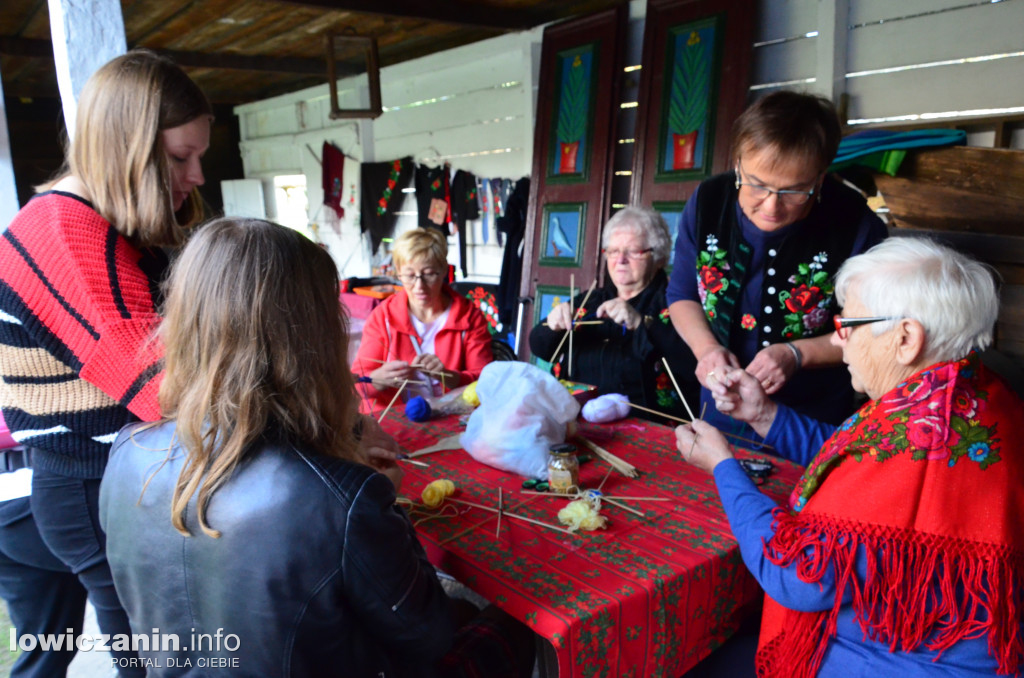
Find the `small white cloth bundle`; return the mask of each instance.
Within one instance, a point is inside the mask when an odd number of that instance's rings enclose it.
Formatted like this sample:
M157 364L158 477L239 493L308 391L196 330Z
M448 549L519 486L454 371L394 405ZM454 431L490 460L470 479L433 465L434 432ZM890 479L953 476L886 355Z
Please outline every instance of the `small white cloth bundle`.
M630 413L630 401L624 394L613 393L600 396L585 403L582 410L583 419L592 423L603 423L625 418Z

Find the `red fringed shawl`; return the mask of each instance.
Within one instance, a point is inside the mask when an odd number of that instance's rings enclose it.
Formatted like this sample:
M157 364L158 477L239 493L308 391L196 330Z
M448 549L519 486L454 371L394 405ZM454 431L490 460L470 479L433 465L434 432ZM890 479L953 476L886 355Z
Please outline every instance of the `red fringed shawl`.
M776 509L773 538L764 546L769 561L783 567L795 564L801 581L818 582L832 565L837 583L833 609L810 614L789 610L767 597L756 664L759 677L815 676L836 626L844 592L851 591L855 618L869 639L888 644L890 651L911 651L921 648L941 652L961 640L985 636L1002 674L1012 674L1024 667L1024 641L1020 632L1024 565L1024 405L1000 379L985 369L974 354L961 361L938 364L922 371L852 416L835 432L806 471L790 499L791 510ZM867 557L867 576L862 582L854 567L859 548Z

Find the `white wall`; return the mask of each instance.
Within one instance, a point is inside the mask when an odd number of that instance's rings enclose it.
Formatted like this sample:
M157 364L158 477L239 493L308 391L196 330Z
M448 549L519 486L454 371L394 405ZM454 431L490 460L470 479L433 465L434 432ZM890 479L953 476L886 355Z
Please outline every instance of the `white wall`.
M378 162L411 155L418 161L440 159L480 177L520 178L530 173L541 28L500 37L382 69L380 82L385 113L374 121L330 121L327 84L272 99L237 107L242 137L241 148L245 177L269 180L277 174L306 174L311 218L320 224L319 234L346 276L370 274L371 263L366 240L359 235L358 204L359 187L358 164L346 163L344 205L347 211L339 226L340 237L326 223L318 160L324 140L332 142L355 161ZM502 255L492 226L488 245L482 242L482 219L469 223L468 264L471 279L490 281L498 280ZM416 207L411 192L400 210L395 235L416 226ZM338 84L343 107L365 97L349 80ZM451 238L449 261L458 263L457 239ZM353 183L357 198L354 207L347 204ZM268 205L268 217L274 218L273 205ZM274 194L268 186L263 194Z

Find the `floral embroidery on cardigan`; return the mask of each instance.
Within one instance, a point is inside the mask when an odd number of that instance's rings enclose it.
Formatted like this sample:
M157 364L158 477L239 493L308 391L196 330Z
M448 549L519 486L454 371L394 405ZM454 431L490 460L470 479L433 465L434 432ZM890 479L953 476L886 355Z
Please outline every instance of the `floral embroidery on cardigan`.
M829 322L831 314L829 308L834 290L834 286L832 278L823 266L828 260L827 253L821 252L808 263L797 264L797 272L787 280L793 287L789 290L784 290L778 294L781 309L785 312L783 336L788 339L812 336Z
M714 234L707 235L705 249L698 254L697 263L697 280L699 297L708 319L714 318L716 314L715 308L719 300L719 293L728 289L734 282L727 278L725 272L730 270L730 265L726 260L727 252L718 248L718 239Z
M378 215L383 215L388 209L394 188L400 175L402 168L402 159L396 159L393 163L386 186L382 193L382 197L379 199L376 211Z

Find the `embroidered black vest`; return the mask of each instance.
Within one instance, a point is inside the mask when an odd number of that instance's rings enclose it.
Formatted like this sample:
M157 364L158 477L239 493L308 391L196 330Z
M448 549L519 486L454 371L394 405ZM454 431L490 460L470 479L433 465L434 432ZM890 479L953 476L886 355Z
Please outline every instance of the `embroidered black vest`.
M702 183L698 194L696 234L698 288L705 314L714 335L723 346L730 346L729 340L739 328L750 329L756 321L760 346L825 334L832 330L831 318L838 311L834 296L834 276L840 265L850 256L864 212L864 201L860 195L829 177L823 183L820 202L814 204L810 213L783 241L767 251L759 319L737 317L742 292L747 280L754 249L743 238L736 214L737 191L734 172L717 175Z

